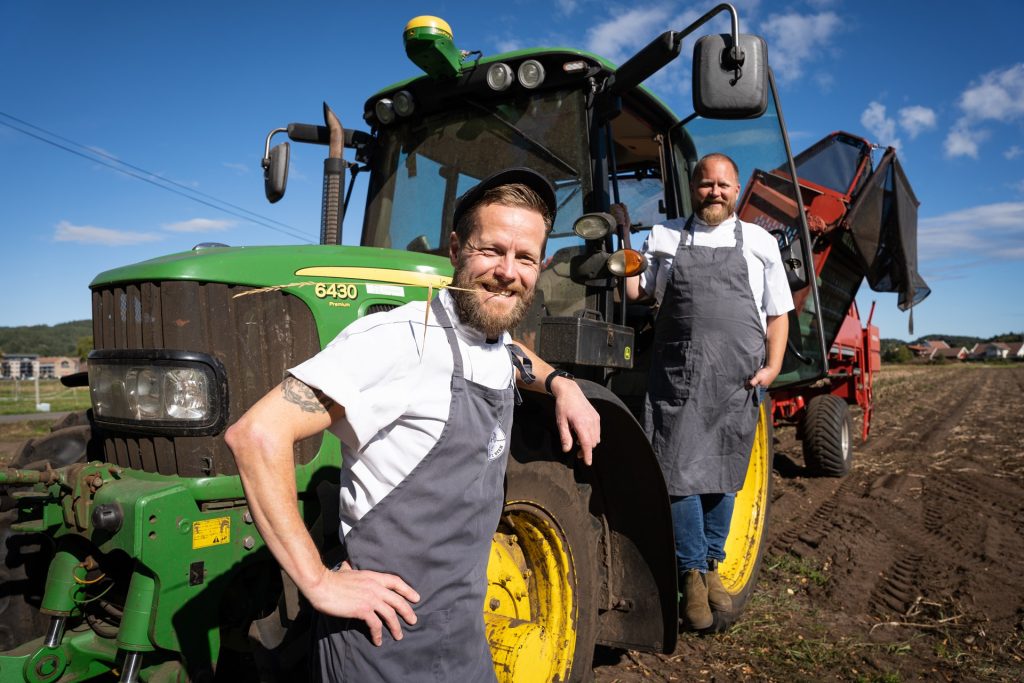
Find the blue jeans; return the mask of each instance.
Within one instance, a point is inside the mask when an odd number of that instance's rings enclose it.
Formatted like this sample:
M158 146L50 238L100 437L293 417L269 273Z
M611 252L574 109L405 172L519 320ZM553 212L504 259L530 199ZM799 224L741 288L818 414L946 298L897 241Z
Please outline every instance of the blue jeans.
M703 573L707 572L707 561L711 558L720 562L725 559L724 545L729 531L736 493L700 494L678 497L670 495L670 502L676 549L677 568L681 574L691 569L696 569Z

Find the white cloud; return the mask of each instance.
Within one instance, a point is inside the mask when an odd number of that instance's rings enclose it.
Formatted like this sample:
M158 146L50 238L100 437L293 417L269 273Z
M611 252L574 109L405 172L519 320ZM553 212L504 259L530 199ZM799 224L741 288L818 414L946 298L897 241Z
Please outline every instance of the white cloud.
M578 4L577 0L556 0L556 4L561 14L568 16L574 12Z
M958 104L963 114L950 130L945 143L946 155L950 157L967 156L978 159L978 145L990 136L988 131L977 126L984 122L1011 123L1024 119L1024 62L1003 70L992 71L982 76L979 81L966 89L960 96Z
M819 89L823 93L830 93L835 85L835 77L831 74L821 72L816 74L815 74L813 78Z
M967 258L973 255L990 259L1009 260L1024 259L1024 202L1003 202L972 207L920 220L918 234L918 248L921 259L936 259L950 257Z
M620 64L655 37L669 28L669 11L662 6L637 7L586 30L585 50L601 55L614 62Z
M982 76L980 83L967 89L960 97L959 105L968 119L976 121L989 120L1008 122L1024 117L1024 64L1017 64L1003 71L994 71Z
M988 131L972 129L964 123L959 123L948 132L944 145L946 156L952 158L960 156L968 156L977 160L980 143L989 137Z
M915 138L922 132L936 127L936 115L933 109L921 106L910 106L900 109L898 113L900 126L910 135L911 139Z
M820 63L820 53L830 44L832 35L840 26L840 19L835 12L823 12L811 15L789 14L769 16L759 27L769 46L769 61L779 81L791 81L800 78L803 74L805 65Z
M127 246L156 241L163 238L158 234L152 233L121 231L112 229L86 225L82 226L75 225L67 221L60 221L56 227L53 239L58 242L76 242L86 244L96 244L108 246Z
M195 218L189 220L166 224L162 226L165 230L174 232L191 233L196 232L219 231L230 229L236 225L238 221L230 220L220 220L201 218Z
M1024 178L1011 186L1019 193L1024 194Z
M505 40L498 40L495 46L498 53L515 51L522 49L524 45L522 42L516 39L509 39Z
M1007 160L1012 160L1024 154L1024 149L1017 145L1012 145L1004 151L1003 155Z
M247 174L250 170L249 166L245 164L241 163L229 162L223 162L222 165L226 168L233 170L241 174Z
M884 146L891 146L899 150L902 142L896 136L896 121L886 115L886 107L877 101L872 101L861 114L860 121L878 143Z

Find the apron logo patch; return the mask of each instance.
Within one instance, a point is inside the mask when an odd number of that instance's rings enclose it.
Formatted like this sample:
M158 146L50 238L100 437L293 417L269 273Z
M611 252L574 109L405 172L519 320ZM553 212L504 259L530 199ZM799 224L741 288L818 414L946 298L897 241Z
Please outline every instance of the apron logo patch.
M487 460L491 461L501 456L505 450L507 438L501 426L501 422L499 421L492 432L487 445Z

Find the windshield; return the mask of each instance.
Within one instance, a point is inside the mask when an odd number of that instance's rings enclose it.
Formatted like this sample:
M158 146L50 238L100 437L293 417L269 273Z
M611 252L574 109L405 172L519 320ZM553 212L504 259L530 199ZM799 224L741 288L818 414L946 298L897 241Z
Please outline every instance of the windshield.
M362 245L446 254L451 227L451 217L456 199L481 179L505 167L527 166L548 177L555 184L559 209L551 237L555 243L572 234L572 223L582 213L583 199L590 191L587 135L580 133L587 130L582 93L565 90L529 96L497 103L466 100L451 112L397 124L381 132L380 147L374 157L374 178L364 224Z
M677 168L686 169L686 178L680 173L678 192L683 208L682 215L691 214L689 176L698 158L712 152L726 153L739 166L742 194L736 211L741 219L761 226L773 234L779 242L785 261L788 255L804 265L804 272L810 277L814 277L812 261L805 241L807 237L800 220L796 190L791 181L779 182L767 173L779 167L788 168L787 153L779 118L773 99L769 98L768 109L761 118L749 120L711 120L694 116L684 121L681 127L673 131L672 142ZM783 369L772 388L777 388L818 378L825 370L824 351L819 334L819 315L809 286L796 285L792 294L798 314L790 314L790 337Z

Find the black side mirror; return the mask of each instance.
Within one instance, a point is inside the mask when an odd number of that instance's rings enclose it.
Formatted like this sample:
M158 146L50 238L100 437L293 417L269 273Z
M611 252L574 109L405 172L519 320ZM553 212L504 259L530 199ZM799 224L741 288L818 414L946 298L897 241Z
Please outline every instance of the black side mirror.
M806 266L803 261L802 250L802 241L797 237L790 239L783 230L771 230L770 233L778 240L782 259L790 290L795 292L808 286L808 276Z
M737 119L756 118L764 114L767 107L768 87L767 45L760 36L739 33L737 46L731 34L717 34L704 36L696 42L694 49L692 82L694 111L700 116L712 119Z
M284 142L272 147L262 161L262 165L264 169L265 195L270 203L276 203L284 196L287 182L290 151L290 146L288 142Z

